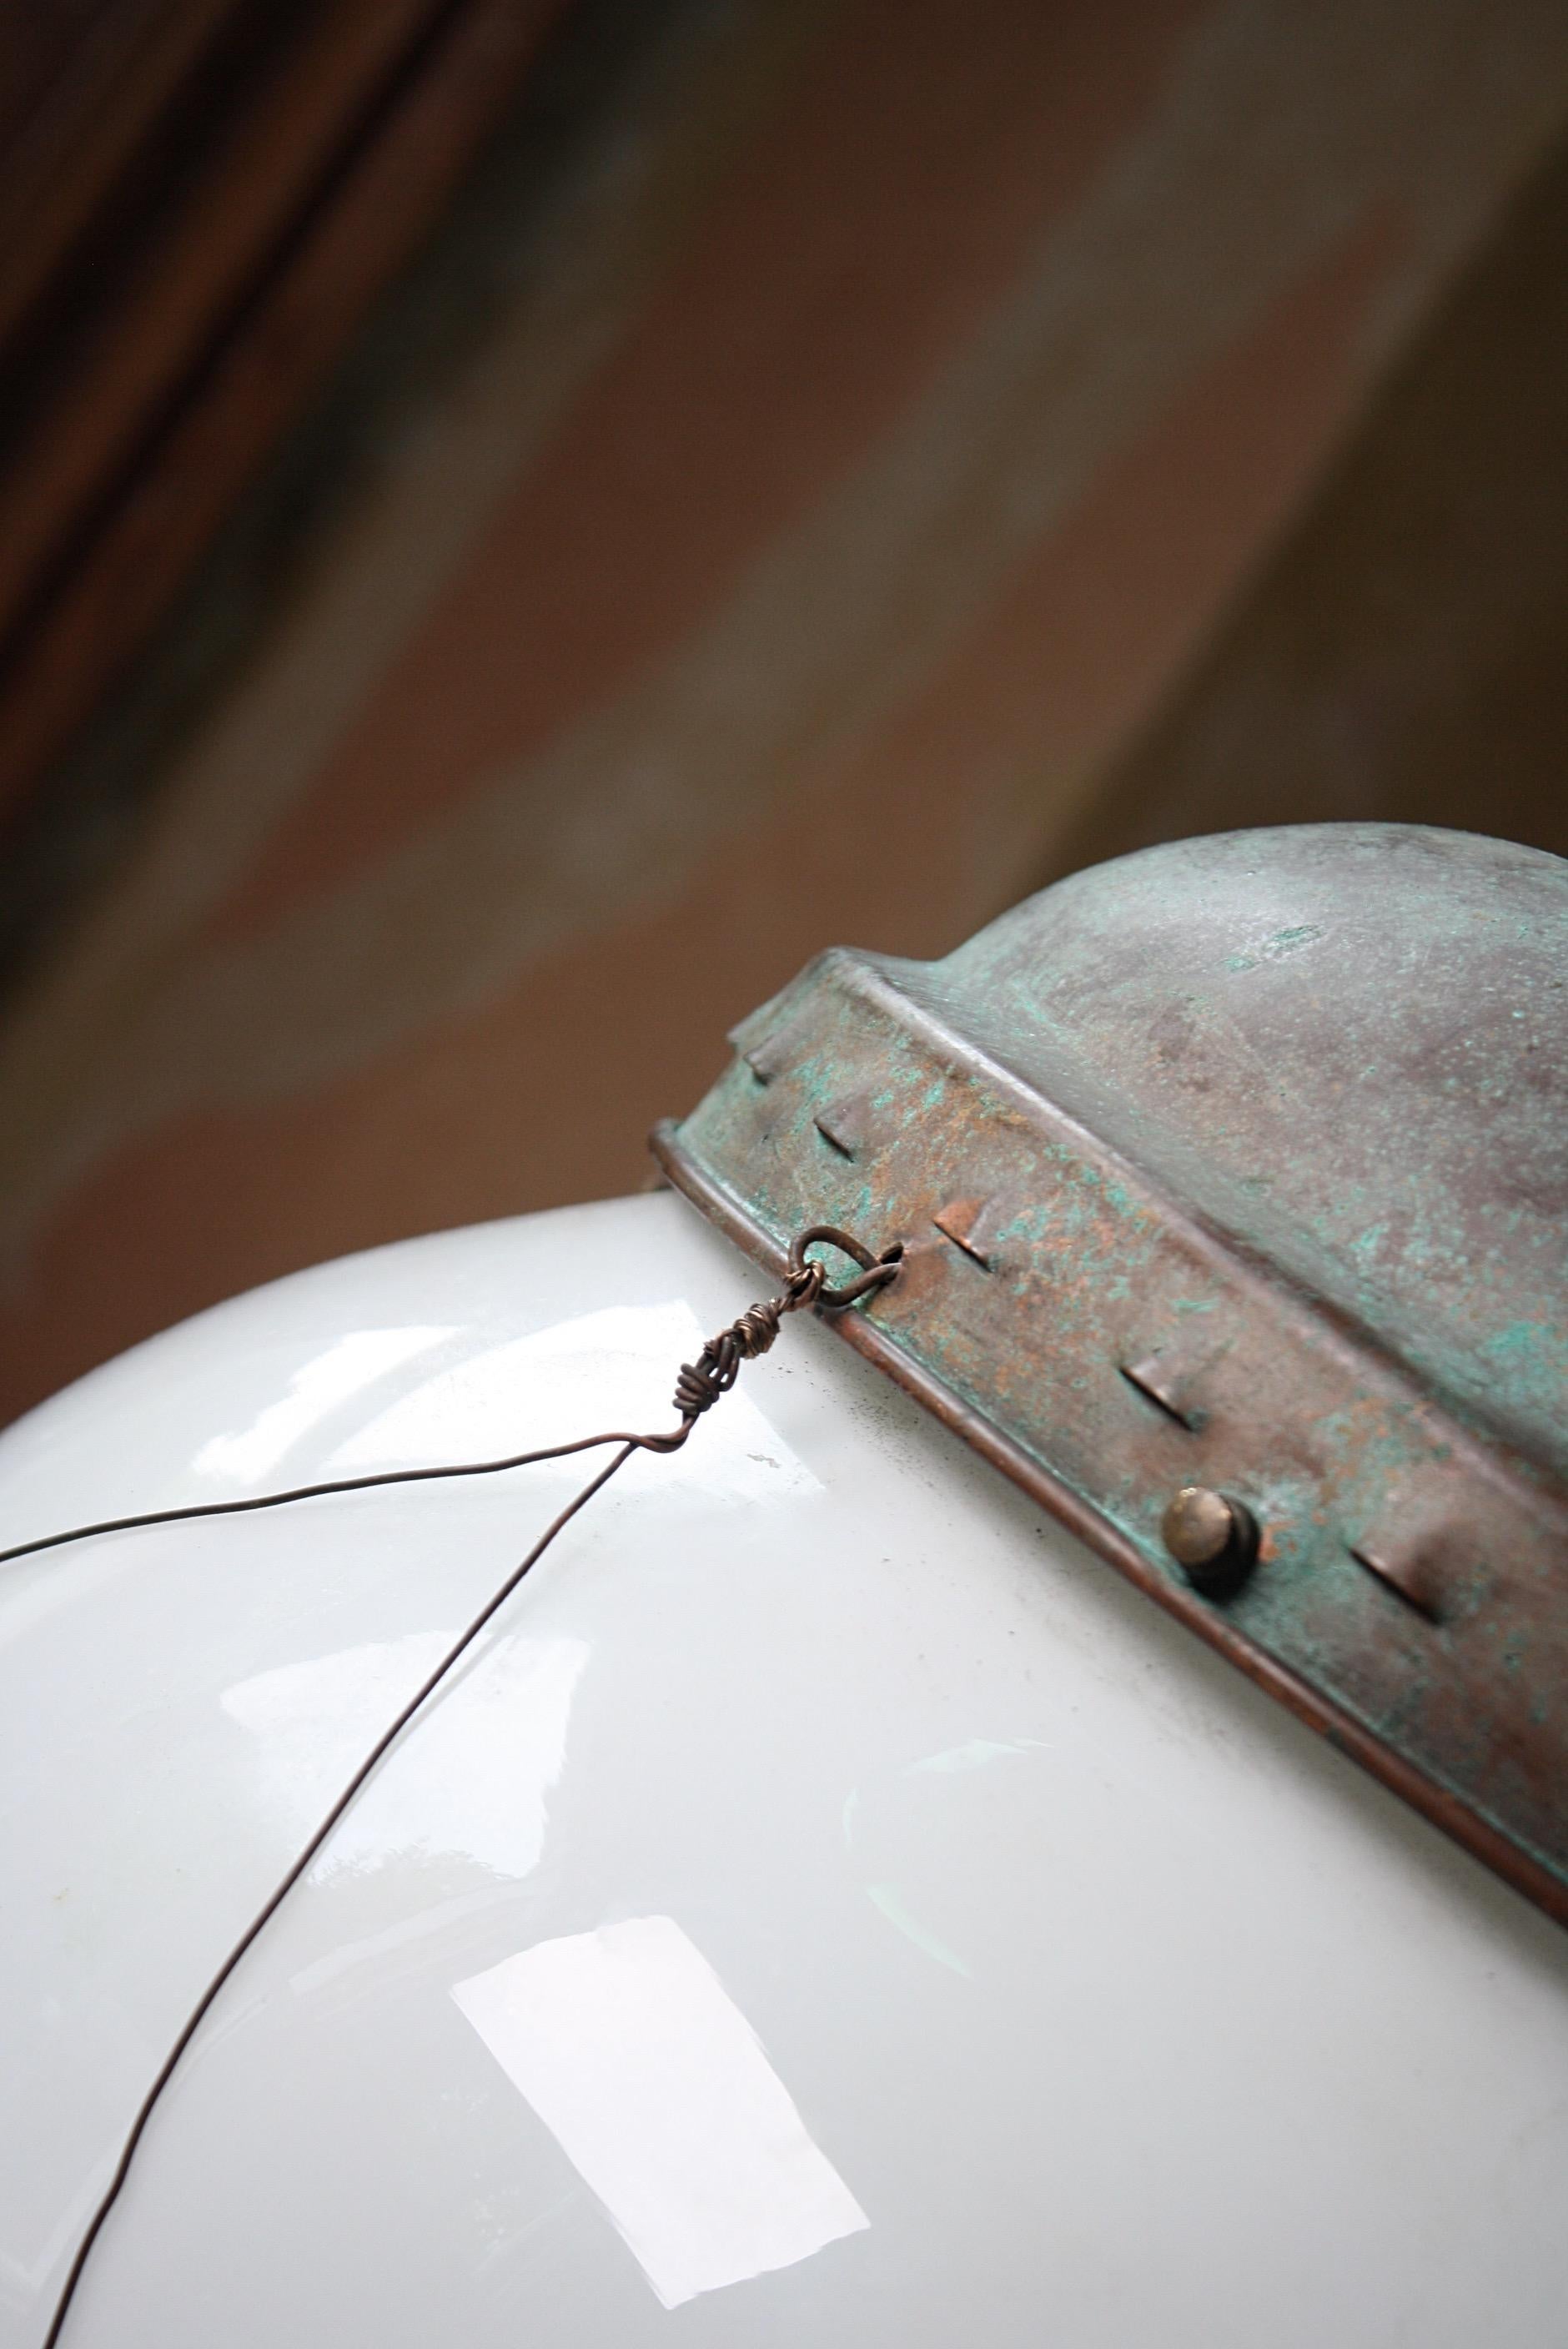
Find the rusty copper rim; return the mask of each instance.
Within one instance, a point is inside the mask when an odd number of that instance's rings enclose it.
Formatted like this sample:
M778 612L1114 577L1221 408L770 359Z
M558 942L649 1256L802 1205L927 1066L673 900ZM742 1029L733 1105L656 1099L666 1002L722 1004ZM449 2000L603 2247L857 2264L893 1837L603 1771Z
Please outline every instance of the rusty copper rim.
M1242 1633L1222 1609L1208 1604L1195 1589L1153 1568L1140 1546L989 1418L944 1385L876 1322L874 1297L865 1311L825 1317L839 1335L1167 1611L1175 1616L1340 1752L1352 1759L1553 1919L1568 1927L1568 1884L1449 1789L1426 1774L1345 1709ZM667 1181L757 1263L782 1278L789 1269L789 1250L693 1155L672 1121L663 1121L650 1134L650 1149Z

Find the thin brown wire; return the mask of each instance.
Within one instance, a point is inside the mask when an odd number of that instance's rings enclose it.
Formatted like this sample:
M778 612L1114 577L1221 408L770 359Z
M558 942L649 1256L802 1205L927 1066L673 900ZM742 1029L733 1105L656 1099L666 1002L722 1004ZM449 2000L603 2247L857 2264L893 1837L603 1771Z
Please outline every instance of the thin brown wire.
M684 1445L700 1416L734 1384L742 1361L758 1358L774 1344L783 1316L832 1298L820 1263L806 1263L804 1249L817 1240L839 1246L862 1267L862 1278L851 1285L853 1297L866 1294L896 1277L899 1250L873 1258L858 1242L833 1227L817 1226L795 1242L782 1293L750 1307L704 1347L696 1363L681 1366L675 1399L681 1424L663 1435L609 1433L490 1462L387 1472L233 1502L206 1504L107 1520L0 1550L0 1563L98 1535L270 1507L347 1491L449 1476L493 1474L612 1444L622 1447L556 1516L523 1559L514 1567L369 1750L312 1835L204 1986L138 2108L111 2176L77 2248L54 2310L42 2349L57 2349L74 2299L96 2242L129 2178L135 2155L161 2095L215 2002L288 1895L297 1885L389 1750L563 1528L639 1449L667 1454Z
M112 2175L78 2245L57 2301L43 2349L56 2349L84 2271L100 2232L129 2177L135 2154L160 2098L212 2005L290 1891L299 1882L391 1746L473 1641L568 1522L614 1475L638 1446L629 1441L557 1516L539 1541L496 1590L372 1747L271 1894L242 1931L203 1989L138 2108Z
M615 1431L491 1460L376 1472L360 1477L328 1480L263 1495L187 1505L91 1522L0 1548L0 1565L93 1537L184 1522L257 1512L314 1499L405 1484L500 1474L614 1443L665 1454L681 1448L696 1419L733 1383L740 1361L765 1353L775 1340L782 1315L819 1303L835 1309L891 1279L897 1269L898 1251L876 1259L848 1235L830 1226L813 1226L794 1244L783 1294L751 1307L706 1346L696 1365L683 1365L674 1401L683 1424L662 1435ZM821 1265L805 1263L804 1247L819 1241L837 1245L868 1270L846 1290L828 1290Z

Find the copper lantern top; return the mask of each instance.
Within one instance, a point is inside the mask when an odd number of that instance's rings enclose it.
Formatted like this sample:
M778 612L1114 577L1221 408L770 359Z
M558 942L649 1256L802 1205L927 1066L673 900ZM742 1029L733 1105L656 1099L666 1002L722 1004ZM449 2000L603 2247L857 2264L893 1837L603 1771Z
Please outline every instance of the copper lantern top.
M836 1326L1160 1600L1553 1912L1568 1919L1568 864L1515 844L1413 827L1344 825L1239 833L1157 848L1081 874L1032 898L934 965L832 950L736 1031L737 1059L690 1118L654 1137L666 1174L756 1256L776 1268L800 1226L832 1221L905 1251L898 1281Z

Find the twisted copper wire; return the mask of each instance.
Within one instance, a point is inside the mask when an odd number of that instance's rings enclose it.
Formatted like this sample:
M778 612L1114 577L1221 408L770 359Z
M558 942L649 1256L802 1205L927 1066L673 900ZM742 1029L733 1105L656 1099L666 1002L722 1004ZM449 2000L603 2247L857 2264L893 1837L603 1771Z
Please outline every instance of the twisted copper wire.
M798 1237L781 1294L751 1306L705 1346L696 1364L681 1366L675 1399L682 1423L665 1433L607 1433L499 1460L386 1472L232 1502L198 1504L82 1526L0 1549L0 1562L88 1538L185 1520L263 1508L379 1485L451 1476L488 1475L610 1444L618 1446L612 1459L568 1502L522 1559L510 1572L366 1754L319 1825L222 1961L199 1996L138 2109L112 2174L77 2245L44 2340L44 2349L57 2349L93 2248L123 2188L141 2138L166 2086L209 2012L279 1907L307 1869L379 1764L487 1625L572 1519L638 1449L666 1454L680 1449L701 1415L735 1383L740 1363L770 1350L784 1316L819 1303L841 1307L896 1277L898 1247L877 1258L836 1227L818 1226ZM860 1280L839 1291L827 1289L823 1266L804 1261L804 1247L816 1239L830 1239L866 1268Z
M750 1305L739 1317L706 1344L696 1363L681 1365L674 1397L675 1407L688 1427L735 1383L741 1362L766 1354L777 1340L783 1315L814 1304L826 1280L821 1265L813 1262L789 1276L782 1294Z

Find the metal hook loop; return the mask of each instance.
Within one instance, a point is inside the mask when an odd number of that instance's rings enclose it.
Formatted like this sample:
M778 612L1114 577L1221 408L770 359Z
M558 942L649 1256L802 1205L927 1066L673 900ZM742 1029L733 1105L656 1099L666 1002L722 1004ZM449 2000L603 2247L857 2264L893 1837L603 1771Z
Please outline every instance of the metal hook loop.
M837 1287L821 1287L815 1301L827 1310L841 1310L866 1294L881 1288L896 1277L903 1245L897 1243L879 1258L851 1235L836 1226L819 1225L805 1228L791 1243L789 1257L789 1276L796 1280L815 1268L806 1264L805 1249L817 1243L833 1247L862 1268L861 1277Z

